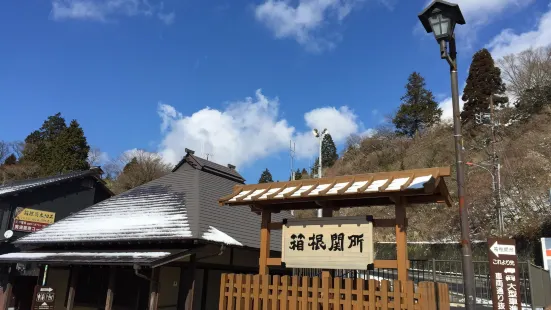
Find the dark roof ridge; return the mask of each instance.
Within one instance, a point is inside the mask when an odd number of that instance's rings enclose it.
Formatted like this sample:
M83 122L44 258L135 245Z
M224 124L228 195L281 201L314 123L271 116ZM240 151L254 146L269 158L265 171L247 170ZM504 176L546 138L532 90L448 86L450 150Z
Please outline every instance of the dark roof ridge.
M173 168L172 172L175 172L177 170L186 162L195 168L206 172L211 173L217 174L222 177L227 178L241 183L245 183L245 179L234 169L219 164L197 156L191 152L187 152L180 162Z

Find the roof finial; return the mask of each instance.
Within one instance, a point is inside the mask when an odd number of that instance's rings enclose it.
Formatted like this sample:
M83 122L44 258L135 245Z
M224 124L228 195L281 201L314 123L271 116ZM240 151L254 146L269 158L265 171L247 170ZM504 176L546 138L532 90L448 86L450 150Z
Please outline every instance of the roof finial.
M194 155L195 151L191 150L187 148L185 148L185 152L190 155Z
M236 168L237 167L231 164L229 164L226 166L230 169L235 170Z

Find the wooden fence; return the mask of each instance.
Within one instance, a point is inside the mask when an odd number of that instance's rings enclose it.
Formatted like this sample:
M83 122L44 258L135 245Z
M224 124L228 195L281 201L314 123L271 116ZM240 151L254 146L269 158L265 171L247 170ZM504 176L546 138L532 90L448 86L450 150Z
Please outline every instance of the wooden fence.
M219 310L315 310L319 309L328 310L376 310L396 309L419 310L449 310L450 306L448 292L448 285L440 283L436 285L432 282L421 282L416 287L412 281L408 281L404 287L398 280L391 282L387 280L382 281L344 278L311 277L256 275L222 274L220 291Z

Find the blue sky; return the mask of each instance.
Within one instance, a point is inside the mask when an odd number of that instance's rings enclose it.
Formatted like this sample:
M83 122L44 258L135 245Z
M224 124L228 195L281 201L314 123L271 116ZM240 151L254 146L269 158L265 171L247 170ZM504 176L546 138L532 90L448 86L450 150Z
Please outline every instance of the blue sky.
M275 179L286 180L289 174L288 140L296 140L297 166L308 167L315 157L317 143L310 132L311 128L327 127L340 147L350 133L367 134L398 107L409 74L417 70L426 78L427 86L434 92L448 116L450 110L448 69L445 62L439 59L438 46L432 37L423 33L417 17L428 1L382 0L222 0L218 1L178 0L52 0L26 1L6 0L0 13L0 101L1 105L0 140L22 140L48 116L60 112L67 120L78 119L91 145L100 148L106 157L114 158L123 152L137 148L159 153L172 163L182 157L185 147L196 150L199 155L209 153L216 162L236 164L249 182L256 182L263 168L270 168ZM487 46L496 58L534 46L551 44L551 8L548 0L458 0L468 24L458 29L459 69L460 84L464 83L472 55L478 49Z

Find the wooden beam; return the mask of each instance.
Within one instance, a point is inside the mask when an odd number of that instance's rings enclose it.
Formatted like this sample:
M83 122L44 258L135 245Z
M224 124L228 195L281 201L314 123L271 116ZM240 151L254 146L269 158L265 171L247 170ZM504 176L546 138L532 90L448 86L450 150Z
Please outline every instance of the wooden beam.
M115 267L111 267L109 271L109 279L107 293L106 299L105 310L112 310L113 303L115 291L116 271Z
M283 224L282 222L270 222L268 226L270 230L282 230Z
M407 249L406 218L406 209L407 201L402 197L400 197L397 202L395 207L396 213L396 223L395 228L396 236L396 240L398 272L398 278L402 283L406 283L408 278L407 255Z
M355 182L356 177L353 177L351 181L346 185L342 188L338 190L337 189L337 194L344 194Z
M398 268L398 264L397 260L374 260L374 268L387 269L396 269ZM409 269L410 266L410 261L408 260L406 264Z
M290 197L301 188L303 183L301 181L299 184L295 186L292 190L284 194L283 195L284 198L286 198Z
M159 281L160 270L159 266L158 268L152 268L151 272L149 296L149 306L148 310L157 310L158 304Z
M388 228L395 227L396 221L396 219L373 219L373 227L376 228ZM268 226L270 230L282 230L283 226L283 222L270 222ZM331 208L326 208L322 210L326 210L333 211L335 210ZM407 219L406 220L406 227L408 226Z
M70 278L70 283L67 300L67 304L66 309L69 310L73 310L74 306L74 301L76 290L77 285L78 277L80 270L78 267L71 267Z
M281 258L268 258L267 261L267 265L270 266L281 266L282 262L281 263Z
M260 275L265 275L269 274L269 271L267 261L269 257L270 253L270 231L269 224L271 220L271 210L266 210L266 209L262 211L262 217L260 239L260 249L259 272Z

